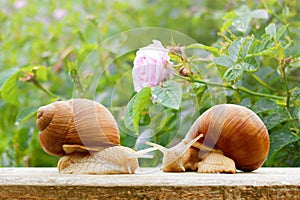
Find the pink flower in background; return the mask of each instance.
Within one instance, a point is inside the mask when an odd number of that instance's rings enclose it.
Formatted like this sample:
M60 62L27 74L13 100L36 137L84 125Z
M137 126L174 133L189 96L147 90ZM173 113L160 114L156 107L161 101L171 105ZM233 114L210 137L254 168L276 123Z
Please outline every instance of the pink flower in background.
M56 19L60 19L64 18L67 14L67 11L64 9L55 9L53 13L53 17Z
M27 1L23 0L18 0L14 2L14 6L16 9L20 9L25 7L27 5Z
M134 90L138 92L143 88L147 86L153 87L159 85L162 81L173 78L173 65L170 61L170 58L168 54L169 50L162 45L160 41L153 40L153 44L147 46L138 50L135 57L134 61L134 65L132 73L134 85Z

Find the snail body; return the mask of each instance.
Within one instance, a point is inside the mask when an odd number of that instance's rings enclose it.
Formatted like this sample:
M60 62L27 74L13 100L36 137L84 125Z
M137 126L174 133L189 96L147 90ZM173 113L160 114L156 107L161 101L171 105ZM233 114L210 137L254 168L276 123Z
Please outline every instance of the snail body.
M62 173L82 173L95 174L118 173L134 173L138 166L138 157L148 157L127 147L120 146L120 139L118 127L116 122L109 110L102 105L94 101L86 99L71 99L73 100L55 102L39 108L37 116L37 126L39 130L39 138L42 149L49 154L62 157L58 163L58 170Z
M264 124L258 116L254 112L247 108L242 106L231 104L220 104L212 107L202 114L194 123L182 141L172 148L168 149L152 143L148 143L163 152L164 156L162 166L162 170L167 171L184 171L189 170L201 172L218 172L235 173L236 169L244 171L252 171L260 167L266 159L270 147L269 136L266 128ZM194 166L192 169L190 166Z
M61 173L76 174L125 174L129 173L130 174L134 173L137 168L139 167L137 157L134 150L126 147L120 146L114 146L105 149L101 151L93 152L78 152L66 155L61 158L58 163L58 169Z

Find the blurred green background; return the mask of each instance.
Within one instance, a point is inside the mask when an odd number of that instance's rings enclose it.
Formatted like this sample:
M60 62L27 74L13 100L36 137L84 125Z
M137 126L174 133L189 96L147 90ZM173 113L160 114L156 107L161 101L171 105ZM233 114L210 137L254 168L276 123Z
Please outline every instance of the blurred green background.
M218 36L222 28L226 27L226 23L232 23L229 13L234 13L243 6L247 6L250 10L263 9L269 13L269 19L250 19L248 28L244 33L231 29L238 36L254 35L259 38L265 31L265 27L272 23L281 26L289 24L287 39L293 40L292 45L286 49L286 56L298 59L300 47L300 25L299 2L295 0L280 1L264 0L260 1L208 0L198 1L194 0L164 1L155 0L69 1L34 0L0 0L0 90L1 94L0 103L0 160L1 166L55 166L58 158L46 154L40 147L38 140L38 133L35 123L36 117L35 112L38 107L52 102L58 99L69 99L73 97L78 78L82 78L82 84L88 86L93 75L80 70L80 66L86 62L86 58L97 45L114 35L133 28L154 27L162 27L181 32L192 38L199 43L219 47L223 39ZM294 103L289 112L293 117L282 114L286 108L271 101L237 93L229 90L227 99L228 103L241 104L254 109L264 120L270 123L269 130L271 138L272 152L264 166L300 166L299 139L299 105ZM102 74L94 97L112 111L121 128L121 144L127 146L137 148L137 136L129 135L122 131L122 126L124 119L124 110L133 93L133 88L130 73L135 52L129 52L113 62L112 67L98 66ZM176 124L181 120L193 121L195 116L185 115L186 119L181 119L178 111L170 109L166 111L168 115L166 125L153 141L166 145L170 143L175 135L178 128ZM275 63L272 59L263 59L259 70L256 75L276 88L276 94L285 95ZM298 103L299 94L295 88L299 85L300 79L299 66L296 65L288 70L290 88L295 90L294 100ZM196 88L196 95L200 95L197 116L210 106L209 95L203 88ZM262 89L254 87L248 75L239 82L251 90L270 93L269 89ZM143 165L158 165L159 160L145 161ZM182 111L188 112L189 104L187 100L182 106ZM126 87L116 88L116 84L120 84L121 79ZM36 82L32 82L32 76L36 77ZM145 124L148 119L144 116ZM268 108L263 111L259 108Z

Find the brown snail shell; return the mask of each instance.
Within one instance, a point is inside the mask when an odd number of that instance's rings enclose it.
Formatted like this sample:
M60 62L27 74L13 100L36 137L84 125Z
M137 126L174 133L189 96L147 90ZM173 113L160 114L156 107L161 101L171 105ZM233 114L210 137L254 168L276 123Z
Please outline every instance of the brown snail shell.
M99 103L86 99L73 99L66 101L59 101L39 108L37 116L37 126L39 130L39 137L40 143L44 151L51 155L60 156L65 155L64 145L68 152L77 151L78 147L87 150L93 150L98 151L99 149L120 144L120 139L118 127L116 122L109 110ZM72 151L72 145L74 145L74 149Z
M223 104L214 106L202 114L193 125L185 138L188 140L197 136L202 133L205 136L198 141L212 147L214 146L223 151L224 155L234 160L237 169L245 171L252 171L262 166L267 157L270 146L269 135L267 129L262 121L254 112L247 108L242 106L231 104Z
M231 104L221 104L212 107L202 114L194 123L182 141L175 146L168 149L159 145L148 142L146 143L161 151L164 155L162 166L162 171L183 171L190 170L194 171L214 173L218 172L235 173L236 168L245 171L252 171L262 166L269 152L270 144L268 132L263 122L254 112L247 108L242 106Z

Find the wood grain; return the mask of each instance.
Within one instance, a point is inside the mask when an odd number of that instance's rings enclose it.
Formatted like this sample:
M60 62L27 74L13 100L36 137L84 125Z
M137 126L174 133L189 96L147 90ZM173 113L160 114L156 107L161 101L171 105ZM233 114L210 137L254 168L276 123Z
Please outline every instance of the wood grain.
M56 168L0 168L0 199L183 199L262 199L299 199L300 195L300 168L261 168L254 172L248 173L226 174L203 174L191 172L185 173L164 173L155 168L147 168L138 170L137 174L129 175L103 175L59 174Z

